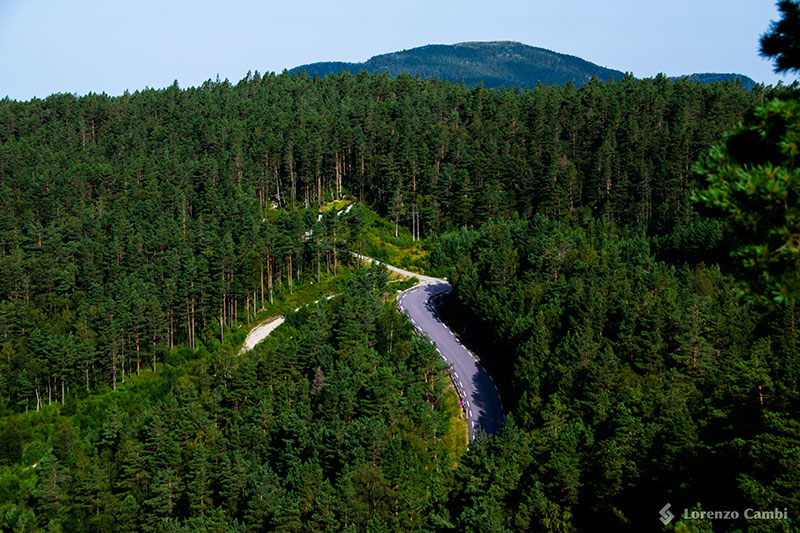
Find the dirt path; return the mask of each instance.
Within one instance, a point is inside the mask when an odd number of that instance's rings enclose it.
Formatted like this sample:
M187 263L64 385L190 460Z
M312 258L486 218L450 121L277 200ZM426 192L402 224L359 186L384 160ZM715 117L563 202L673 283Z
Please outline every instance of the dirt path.
M285 316L280 316L269 319L254 327L248 334L242 346L241 353L252 349L263 340L276 328L282 324L285 320Z

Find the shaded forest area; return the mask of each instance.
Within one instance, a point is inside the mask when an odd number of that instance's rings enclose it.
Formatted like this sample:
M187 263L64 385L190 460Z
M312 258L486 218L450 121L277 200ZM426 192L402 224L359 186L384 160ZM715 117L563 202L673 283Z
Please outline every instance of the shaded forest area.
M732 502L797 506L796 456L797 427L795 308L760 309L738 299L721 250L731 231L724 223L699 216L692 207L693 162L754 107L789 90L654 79L519 89L488 90L400 75L256 75L233 85L219 81L188 89L147 90L119 97L58 95L28 102L0 101L0 403L4 449L3 526L103 530L112 520L131 529L227 528L342 529L570 530L599 524L635 529L651 522L663 503ZM364 250L365 211L358 205L342 217L317 208L345 195L369 205L433 251L427 268L453 279L457 300L486 340L501 346L484 357L513 409L504 433L475 443L453 471L456 457L448 453L444 374L426 344L410 337L410 326L376 300L384 282L356 273L356 292L307 317L241 361L232 356L230 338L272 300L337 271L351 250ZM152 386L119 387L123 376L150 368ZM342 420L363 425L349 441ZM322 385L338 399L317 405ZM237 427L238 412L253 419Z
M800 509L800 476L796 467L800 445L800 393L800 306L755 304L740 291L736 280L704 262L671 264L657 258L657 241L641 231L598 220L582 225L558 223L540 215L529 220L492 221L481 228L458 231L445 237L432 260L449 264L454 303L464 317L469 337L479 343L484 363L498 381L503 398L513 414L500 436L482 444L483 450L468 454L469 472L505 472L502 477L463 478L459 504L471 511L465 524L492 523L497 529L548 530L556 524L585 530L656 529L659 509L669 502L675 510L766 510ZM788 521L714 523L714 529L734 527L752 531L790 531L796 528L798 516Z

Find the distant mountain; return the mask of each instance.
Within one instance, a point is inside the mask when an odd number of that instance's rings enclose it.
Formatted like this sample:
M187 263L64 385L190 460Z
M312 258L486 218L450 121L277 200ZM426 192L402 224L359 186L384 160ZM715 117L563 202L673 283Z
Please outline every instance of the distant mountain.
M570 80L576 85L581 85L595 76L604 81L613 76L617 80L622 78L623 72L602 67L580 58L514 42L496 42L470 42L451 45L429 45L407 50L375 56L362 63L326 62L308 64L294 68L289 72L306 71L311 75L316 74L320 77L343 70L356 74L363 69L369 72L388 72L394 75L406 73L424 78L439 78L459 82L463 81L470 87L482 82L487 89L502 86L534 86L540 82L548 84L565 84Z
M402 73L428 78L447 79L456 82L464 81L468 86L474 86L482 82L486 88L505 86L533 87L539 82L547 84L565 84L570 81L578 87L595 76L604 81L612 77L617 80L622 78L624 72L600 66L575 56L568 55L511 41L490 42L468 42L451 45L431 45L375 56L362 63L334 62L319 62L294 67L290 72L306 71L310 75L316 74L321 77L344 70L356 74L363 69L369 72L388 72L395 76ZM690 79L703 83L741 78L743 87L750 90L756 83L748 77L740 74L702 73L685 76Z
M689 75L669 77L672 80L686 78L690 80L699 82L704 84L725 81L733 81L740 80L743 88L747 90L750 90L755 87L756 83L754 80L745 75L734 73L697 73Z

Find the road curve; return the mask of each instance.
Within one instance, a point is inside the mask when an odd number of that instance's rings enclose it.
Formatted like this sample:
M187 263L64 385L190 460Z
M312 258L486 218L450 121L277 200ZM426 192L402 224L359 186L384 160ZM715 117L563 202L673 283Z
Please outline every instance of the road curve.
M397 302L401 310L407 313L418 331L426 333L434 343L439 354L451 366L451 376L464 404L463 408L467 416L470 440L474 440L477 428L481 428L488 434L495 434L502 426L505 418L499 392L492 378L467 348L463 346L453 333L441 320L431 300L435 296L448 292L453 287L441 279L439 282L422 284L402 295Z
M467 416L470 441L474 439L478 428L482 428L487 434L494 434L502 427L505 417L499 392L492 378L467 348L463 346L453 333L440 318L431 299L452 290L452 286L444 280L415 274L389 265L383 264L390 270L406 276L416 276L421 283L404 292L398 299L399 308L408 315L418 332L427 334L444 360L450 365L453 382L463 402L463 408ZM363 260L375 263L381 263L365 256L353 254Z

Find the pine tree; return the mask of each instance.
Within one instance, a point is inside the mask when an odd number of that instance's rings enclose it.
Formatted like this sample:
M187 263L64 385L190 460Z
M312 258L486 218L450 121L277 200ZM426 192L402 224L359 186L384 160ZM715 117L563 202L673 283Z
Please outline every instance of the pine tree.
M772 22L768 32L762 35L760 42L761 46L760 52L762 56L773 59L775 63L775 72L800 71L800 4L795 0L781 0L777 4L782 16L781 20Z

